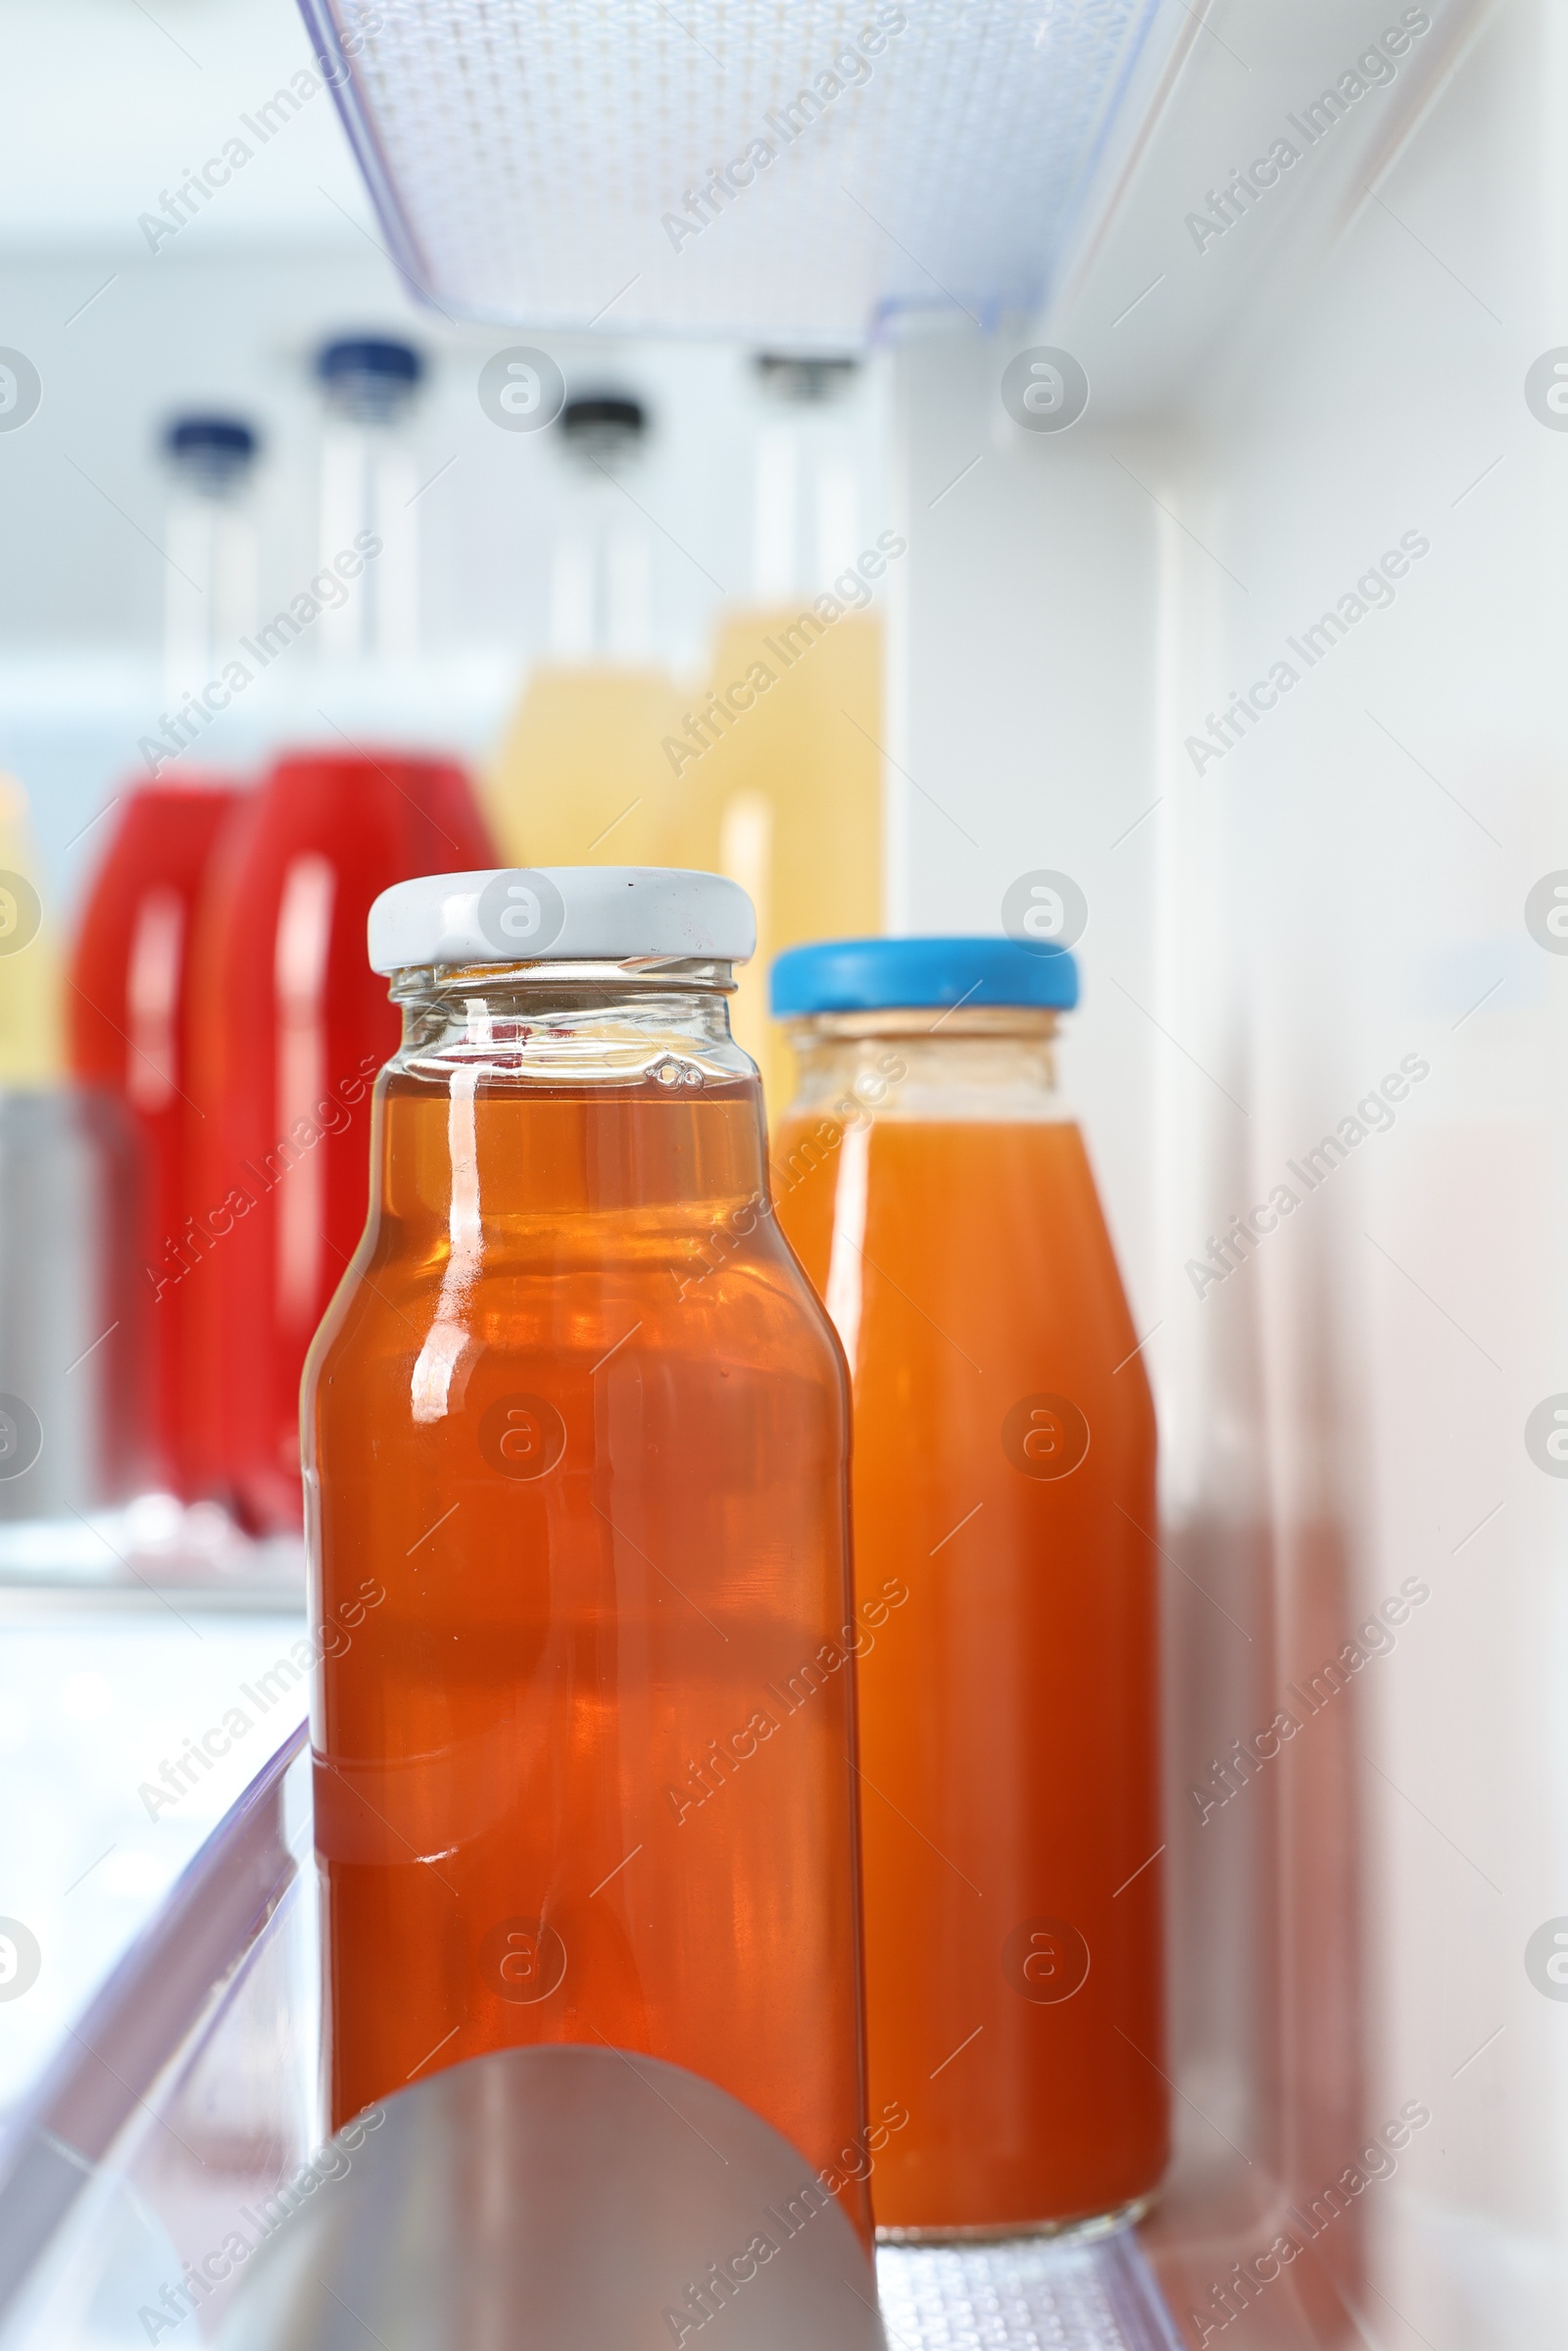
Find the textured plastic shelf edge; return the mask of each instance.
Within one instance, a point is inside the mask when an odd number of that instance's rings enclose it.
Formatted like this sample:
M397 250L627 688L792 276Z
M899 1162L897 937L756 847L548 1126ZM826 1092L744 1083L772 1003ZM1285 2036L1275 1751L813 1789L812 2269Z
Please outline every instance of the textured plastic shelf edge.
M549 331L697 332L828 350L862 345L904 313L954 312L984 325L1038 310L1059 278L1096 171L1112 141L1128 142L1130 76L1163 8L1166 26L1184 20L1165 0L687 0L676 10L657 0L301 0L302 9L397 263L419 295L449 316Z

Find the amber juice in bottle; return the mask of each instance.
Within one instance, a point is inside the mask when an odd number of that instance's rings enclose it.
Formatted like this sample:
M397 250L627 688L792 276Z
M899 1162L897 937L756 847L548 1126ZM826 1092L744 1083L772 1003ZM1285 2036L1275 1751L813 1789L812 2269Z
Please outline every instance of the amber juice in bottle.
M370 1222L309 1362L303 1404L315 1599L328 1647L316 1699L318 1836L325 1907L332 2124L431 2070L496 2047L544 2041L606 2043L689 2066L752 2105L796 2144L864 2228L864 2131L853 1767L855 1734L843 1358L807 1280L767 1210L758 1079L727 1034L724 962L634 966L606 961L401 971L404 1044L376 1086Z

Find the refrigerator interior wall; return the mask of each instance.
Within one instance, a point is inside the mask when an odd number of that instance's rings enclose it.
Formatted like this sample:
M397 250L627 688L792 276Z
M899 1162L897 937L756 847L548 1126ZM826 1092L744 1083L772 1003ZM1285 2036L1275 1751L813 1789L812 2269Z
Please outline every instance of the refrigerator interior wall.
M1568 1138L1551 1079L1565 973L1526 897L1568 861L1552 707L1563 643L1562 514L1568 440L1525 402L1526 371L1568 337L1567 24L1549 0L1512 0L1441 88L1453 50L1416 46L1287 182L1200 246L1185 217L1401 10L1344 0L1288 11L1237 1L1206 11L1170 108L1058 311L1027 333L1083 359L1094 397L1070 432L1026 435L1000 405L998 379L1023 339L920 334L896 355L901 521L911 551L895 572L892 922L994 930L1006 885L1038 867L1070 871L1089 897L1085 1001L1067 1051L1159 1394L1165 1453L1173 2053L1181 2151L1150 2239L1189 2342L1528 2351L1564 2331L1565 2014L1532 1946L1567 1908L1558 1523L1568 1495L1525 1446L1526 1419L1567 1388L1556 1207ZM14 270L11 339L37 353L52 393L7 471L13 564L4 742L38 787L62 872L81 865L81 829L158 710L155 425L186 396L257 401L288 497L268 594L285 599L313 567L314 428L302 365L316 331L398 314L379 261L217 254L215 211L155 259L112 248ZM447 362L430 402L426 515L431 652L478 646L494 669L430 688L441 727L483 742L543 621L544 451L485 424L473 382L494 342L425 324ZM743 580L744 456L704 464L740 360L648 349L672 421L650 503L685 545L661 557L696 645L716 587ZM1311 2247L1266 2283L1225 2285L1266 2251L1293 2203ZM1227 1270L1213 1244L1280 1187L1298 1198ZM1412 2102L1432 2118L1344 2188L1370 2136ZM303 2146L309 2100L290 2071L265 2151ZM1210 728L1258 680L1273 686L1229 747ZM306 662L283 714L341 711ZM1398 1099L1357 1113L1408 1057L1427 1066ZM61 750L92 688L91 755ZM210 374L176 381L197 318ZM1302 1719L1274 1754L1258 1737L1289 1707ZM1356 1643L1385 1602L1408 1613Z
M1315 233L1346 223L1311 275L1258 276L1243 317L1205 346L1181 309L1189 365L1159 388L1117 342L1113 313L1181 254L1158 147L1075 302L1030 333L1084 360L1096 397L1071 432L1020 432L997 398L1014 344L927 338L898 356L899 459L909 552L894 619L893 919L920 928L996 927L1004 889L1027 870L1066 870L1088 896L1084 999L1065 1059L1104 1183L1161 1408L1169 1619L1167 1870L1179 2157L1150 2236L1188 2341L1531 2347L1563 2332L1567 2020L1540 1952L1567 1908L1560 1474L1526 1418L1568 1384L1558 1203L1568 1172L1568 1125L1555 1088L1568 972L1530 892L1568 861L1552 682L1562 663L1568 445L1524 378L1566 331L1562 111L1568 96L1568 23L1540 0L1496 15L1417 128L1359 203L1345 171Z

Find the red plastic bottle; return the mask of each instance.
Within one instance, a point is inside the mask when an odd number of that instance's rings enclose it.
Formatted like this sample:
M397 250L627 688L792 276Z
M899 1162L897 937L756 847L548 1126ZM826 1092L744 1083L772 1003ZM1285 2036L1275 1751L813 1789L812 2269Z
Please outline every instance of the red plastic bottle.
M138 1249L152 1290L153 1425L159 1470L175 1492L189 1497L202 1489L202 1466L193 1439L189 1400L204 1379L194 1347L193 1294L185 1272L195 1261L185 1239L188 1221L200 1212L195 1174L203 1120L193 1069L192 947L199 896L221 831L240 798L236 786L212 777L143 783L122 795L84 908L71 967L68 1005L71 1063L75 1077L121 1099L144 1142L143 1208Z
M219 1488L247 1526L264 1533L297 1528L302 1516L298 1428L299 1383L307 1347L363 1233L368 1200L369 1080L397 1046L399 1019L364 956L368 906L392 883L423 873L470 869L492 862L491 840L464 773L449 762L393 752L339 755L323 752L285 757L226 839L203 911L199 948L202 1102L212 1106L204 1128L201 1313L212 1375L202 1432L216 1464Z

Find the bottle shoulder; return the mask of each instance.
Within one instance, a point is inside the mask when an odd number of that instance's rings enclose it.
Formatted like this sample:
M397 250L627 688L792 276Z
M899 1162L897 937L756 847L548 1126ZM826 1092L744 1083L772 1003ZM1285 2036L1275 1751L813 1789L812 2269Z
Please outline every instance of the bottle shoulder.
M307 1370L308 1385L386 1374L402 1378L439 1330L467 1353L549 1355L566 1368L589 1368L613 1351L652 1362L721 1357L738 1372L836 1380L841 1374L833 1333L810 1283L771 1216L759 1210L740 1233L719 1219L657 1232L584 1234L548 1229L485 1239L475 1262L462 1267L449 1248L405 1247L396 1231L368 1234L318 1335Z

